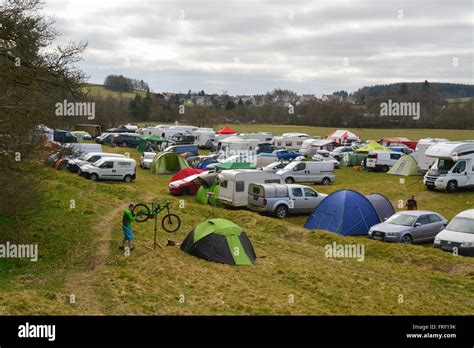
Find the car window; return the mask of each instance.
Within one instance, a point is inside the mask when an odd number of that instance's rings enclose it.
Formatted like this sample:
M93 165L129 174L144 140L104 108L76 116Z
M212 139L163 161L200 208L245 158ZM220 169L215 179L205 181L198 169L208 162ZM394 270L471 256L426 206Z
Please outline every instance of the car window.
M104 162L100 167L100 168L109 169L114 167L114 162L108 161L109 162Z
M119 162L118 165L121 166L131 167L131 162Z
M101 156L91 156L93 157L89 158L88 162L94 163L95 162L101 158Z
M390 159L394 160L398 160L401 156L401 154L390 154Z
M440 222L441 220L441 219L438 215L432 214L430 214L429 217L430 223Z
M424 215L420 216L417 220L416 223L418 223L422 225L425 225L430 223L430 219L428 215Z
M304 163L300 163L295 167L294 171L300 171L306 169L306 164Z
M304 193L305 197L317 197L317 193L313 190L309 188L304 188Z
M243 192L245 189L245 182L243 181L236 181L236 192Z
M292 195L295 197L303 197L303 193L301 188L292 188Z

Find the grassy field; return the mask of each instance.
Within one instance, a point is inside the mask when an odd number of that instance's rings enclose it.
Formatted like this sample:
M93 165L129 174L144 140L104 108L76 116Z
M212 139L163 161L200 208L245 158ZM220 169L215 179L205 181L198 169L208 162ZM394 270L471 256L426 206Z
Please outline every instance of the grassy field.
M93 182L71 173L40 166L37 171L45 190L42 206L20 219L12 218L0 224L0 242L39 243L39 262L7 259L0 260L0 314L66 314L225 315L297 315L394 315L474 315L474 259L454 255L434 249L429 245L395 245L369 240L365 237L342 237L325 231L310 231L302 228L307 216L295 216L281 220L264 216L242 209L214 208L197 204L194 197L173 197L168 194L166 185L171 176L156 176L145 170L137 169L137 180L129 184L121 182ZM427 191L423 186L421 177L410 177L401 185L398 177L380 173L354 172L350 167L336 170L337 182L330 186L314 186L317 191L329 193L346 187L365 193L379 192L387 196L396 207L398 200L406 200L410 194L416 194L420 209L433 209L450 219L460 211L474 207L474 191L451 194ZM190 230L211 214L232 220L242 226L252 241L258 257L256 265L237 267L207 262L184 253L177 246L164 247L168 237L180 243ZM117 247L121 237L121 213L129 202L148 202L171 200L184 225L173 236L159 231L159 242L164 248L153 250L149 249L153 241L153 223L134 224L136 248L128 258ZM324 246L333 242L350 244L359 243L365 246L365 260L325 258ZM134 149L103 147L107 152L128 153L138 161L139 155ZM263 126L236 126L238 130L253 131L264 130ZM469 136L442 131L439 135L460 139ZM292 131L293 127L270 127L272 132ZM305 126L304 131L314 134L328 134L318 129L311 130ZM369 137L376 130L360 130L359 134ZM407 135L378 130L379 135ZM71 208L71 199L76 207Z

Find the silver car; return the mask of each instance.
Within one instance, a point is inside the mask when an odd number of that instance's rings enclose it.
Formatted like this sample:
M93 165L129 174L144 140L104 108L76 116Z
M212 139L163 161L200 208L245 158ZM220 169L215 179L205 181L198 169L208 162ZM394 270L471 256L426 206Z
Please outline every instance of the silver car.
M417 211L407 211L397 212L382 223L372 226L368 233L368 238L389 242L405 243L407 244L433 241L437 234L447 226L448 220L441 215L435 212L429 211L415 210Z

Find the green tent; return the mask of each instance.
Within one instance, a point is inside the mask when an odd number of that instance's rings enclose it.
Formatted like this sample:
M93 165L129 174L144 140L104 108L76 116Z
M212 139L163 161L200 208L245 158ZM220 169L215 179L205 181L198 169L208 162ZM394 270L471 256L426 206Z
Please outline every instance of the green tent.
M220 163L216 165L216 168L222 170L241 169L256 169L256 165L251 163L245 162L223 162L225 163Z
M181 245L181 250L193 255L209 261L234 265L250 265L254 263L256 259L256 255L253 247L247 236L238 225L229 220L218 218L203 221L190 232Z
M167 142L167 141L155 135L152 135L148 136L140 138L140 141L138 147L138 151L141 152L145 152L146 150L146 146L148 142L152 142L157 143Z
M388 172L388 174L406 176L412 176L417 175L419 174L418 165L416 160L413 156L409 155L404 155L396 162Z
M219 187L220 189L219 183L213 183L210 188L206 188L202 185L198 190L196 196L198 203L203 204L208 204L212 205L217 206L218 199L219 193ZM215 196L211 197L210 197L206 194L209 192L213 192Z
M164 152L156 155L152 162L150 167L151 173L156 174L166 174L175 173L185 168L189 167L189 166L184 158L178 154L174 152Z
M372 142L355 150L358 153L367 153L371 151L386 151L391 152L391 150L386 147L381 145L375 141L372 141Z
M351 154L344 154L344 155L340 163L340 165L346 167L350 167L354 166L361 165L361 162L366 158L368 154L366 153L357 153L355 152Z

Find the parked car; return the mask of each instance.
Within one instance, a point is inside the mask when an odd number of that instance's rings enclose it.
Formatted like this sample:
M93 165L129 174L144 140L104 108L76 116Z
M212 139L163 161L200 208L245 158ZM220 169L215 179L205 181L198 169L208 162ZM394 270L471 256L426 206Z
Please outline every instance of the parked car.
M76 159L72 159L68 161L67 166L68 170L72 172L78 172L80 171L80 167L86 164L93 163L103 158L108 157L112 157L125 158L126 156L119 154L99 152L92 152L84 155Z
M197 177L201 174L196 174L185 178L181 180L177 180L169 183L168 188L170 193L174 195L192 195L196 193L201 185L201 183Z
M388 172L391 167L398 161L403 154L398 152L390 151L391 152L385 151L370 151L366 159L366 167L367 171L377 171Z
M430 211L417 210L415 211L404 211L396 213L383 222L373 226L369 229L368 238L389 242L405 243L408 244L433 241L437 234L447 226L448 220L438 213Z
M289 161L278 161L271 163L261 169L264 171L276 173L278 170L282 169L290 163Z
M265 142L267 143L259 143L255 149L256 150L256 154L265 153L273 153L274 151L280 149L269 142Z
M258 184L250 183L248 193L248 208L252 210L264 213L271 213L280 218L284 218L290 213L311 213L321 202L327 195L318 192L307 186L296 184Z
M117 158L105 157L94 163L87 164L80 167L80 174L95 181L99 179L122 180L126 182L130 182L136 178L136 163L134 159L126 158Z
M134 148L138 146L140 142L141 135L132 133L121 133L112 138L112 143L114 144L123 147L130 147Z
M276 174L280 175L285 183L290 184L297 182L308 182L321 183L324 185L328 185L334 182L336 178L334 170L334 164L329 162L294 161L283 168L276 172Z
M152 163L154 158L155 158L156 154L155 152L145 152L141 155L140 160L140 167L143 169L150 169Z
M301 158L305 157L300 153L286 149L277 149L279 150L275 150L273 153L277 155L278 159L283 160L293 160L299 157L303 157Z
M442 232L436 235L434 242L434 247L451 252L457 251L457 255L474 256L474 209L470 209L462 212L455 216Z
M312 160L318 162L329 162L334 164L334 168L338 169L340 166L340 162L331 156L330 157L330 152L326 150L319 150L316 154L312 156Z
M112 133L103 133L103 134L95 138L96 143L101 144L112 144L112 142L113 138L118 134Z
M333 158L340 162L344 157L346 155L350 155L354 152L354 148L350 146L341 146L336 148L328 154L330 154Z
M63 130L54 130L53 136L53 140L57 142L64 143L75 143L77 142L77 138L69 131Z

